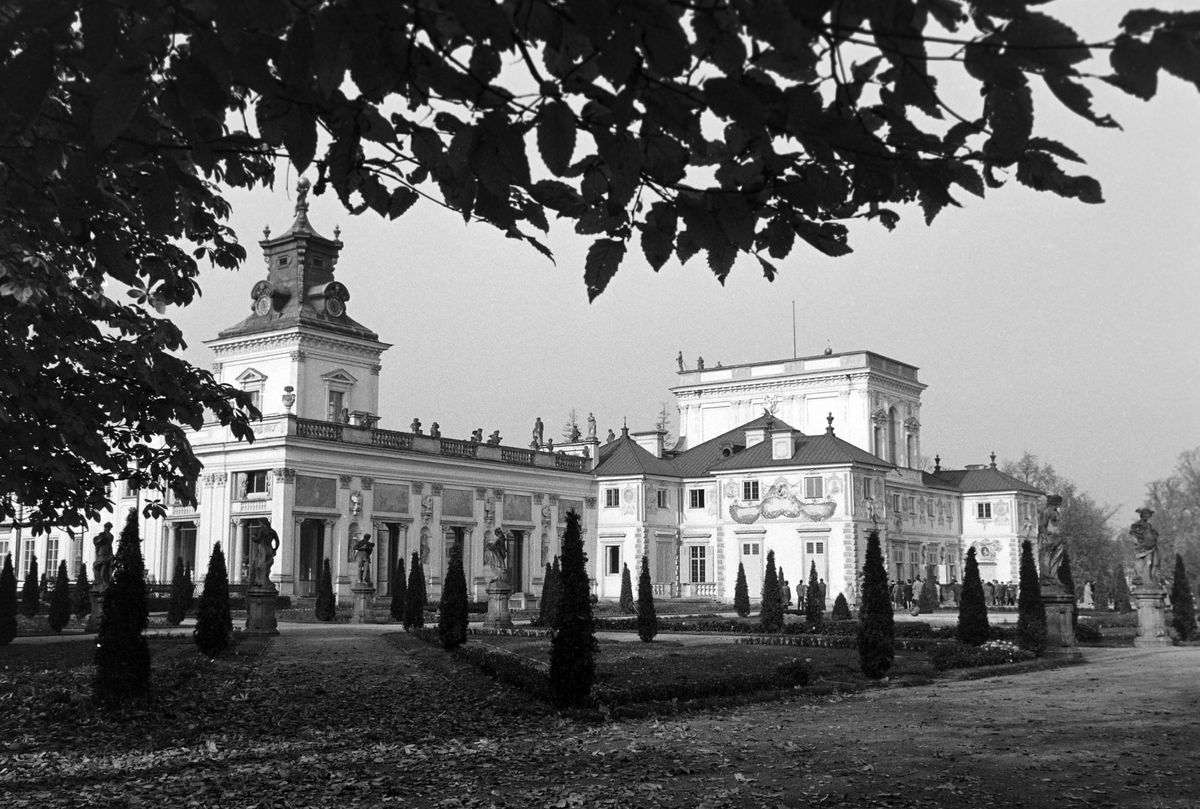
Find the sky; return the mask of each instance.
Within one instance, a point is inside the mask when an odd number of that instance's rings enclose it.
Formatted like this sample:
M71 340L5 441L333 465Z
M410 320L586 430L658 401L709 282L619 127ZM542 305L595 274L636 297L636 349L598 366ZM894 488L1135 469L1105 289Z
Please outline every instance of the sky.
M1148 482L1170 475L1180 452L1200 445L1200 242L1200 93L1174 79L1161 79L1159 96L1147 103L1101 88L1096 108L1117 118L1124 130L1100 129L1040 101L1038 127L1079 151L1104 189L1104 205L1084 205L1010 184L981 200L962 193L963 209L947 209L928 227L916 206L904 210L894 233L869 223L852 227L853 254L834 260L799 245L768 283L753 259L741 258L722 288L700 257L653 272L635 247L606 291L589 305L583 280L583 259L590 240L559 224L548 239L556 264L483 224L464 225L460 216L425 202L394 222L348 214L331 194L310 198L310 222L326 237L339 225L344 246L336 275L349 289L348 314L394 345L382 357L380 427L405 430L413 418L440 423L444 436L466 438L474 428L500 431L506 444L525 446L537 415L555 440L573 407L582 421L593 411L601 429L650 429L663 402L674 408L675 355L681 350L690 368L701 355L709 367L792 357L794 301L798 357L833 351L870 350L919 367L922 383L922 452L950 468L986 461L993 450L1001 463L1031 452L1112 510L1117 527L1134 521ZM251 286L266 274L257 242L265 225L280 234L292 221L296 175L281 167L274 189L230 193L233 225L251 255L239 272L208 268L200 277L204 297L173 316L189 341L187 359L208 368L214 359L201 342L249 314ZM1124 4L1102 3L1111 18Z

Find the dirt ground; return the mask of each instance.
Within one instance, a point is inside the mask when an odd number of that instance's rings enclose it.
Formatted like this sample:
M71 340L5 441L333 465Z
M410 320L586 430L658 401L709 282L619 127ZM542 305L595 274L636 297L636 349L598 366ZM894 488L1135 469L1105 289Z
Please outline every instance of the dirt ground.
M1004 807L1192 807L1200 805L1200 776L1194 764L1200 745L1200 649L1088 649L1086 665L1017 675L876 690L847 697L765 703L667 718L599 724L566 721L487 678L453 665L443 653L405 636L395 644L382 638L385 627L284 626L244 680L232 685L227 715L206 717L201 730L180 736L178 744L148 743L131 726L127 740L98 749L61 742L26 745L17 753L0 752L0 792L7 806L140 806L673 807Z

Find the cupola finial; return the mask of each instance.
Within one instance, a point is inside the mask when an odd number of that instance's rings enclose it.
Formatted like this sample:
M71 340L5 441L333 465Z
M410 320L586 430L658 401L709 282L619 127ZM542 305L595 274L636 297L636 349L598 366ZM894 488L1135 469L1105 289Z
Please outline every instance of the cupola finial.
M827 418L827 423L826 434L830 435L834 435L834 430L833 426L834 418L832 412L829 412Z

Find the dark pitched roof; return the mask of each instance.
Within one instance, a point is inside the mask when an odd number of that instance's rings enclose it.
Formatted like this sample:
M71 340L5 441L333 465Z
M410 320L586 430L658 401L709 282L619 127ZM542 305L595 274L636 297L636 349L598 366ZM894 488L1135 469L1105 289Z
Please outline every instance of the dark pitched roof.
M1001 471L992 466L979 469L943 470L933 473L930 477L948 484L963 493L974 493L1015 491L1041 495L1043 492L1035 487Z
M645 449L623 431L622 435L614 441L600 447L594 475L601 476L650 475L676 477L680 476L672 461L656 457L653 453Z
M794 442L794 451L790 457L778 459L772 457L772 442L769 436L762 442L721 460L710 467L710 471L789 466L816 466L855 463L883 468L892 468L892 465L831 433L827 432L816 436L798 435Z
M928 488L932 488L958 492L959 490L954 484L942 479L933 473L926 472L922 472L922 485Z
M743 449L745 445L745 430L765 427L769 418L765 414L753 420L679 453L673 460L679 474L685 477L696 477L705 475L716 462L724 460L723 449L728 448ZM774 423L777 428L791 429L789 425L775 418Z

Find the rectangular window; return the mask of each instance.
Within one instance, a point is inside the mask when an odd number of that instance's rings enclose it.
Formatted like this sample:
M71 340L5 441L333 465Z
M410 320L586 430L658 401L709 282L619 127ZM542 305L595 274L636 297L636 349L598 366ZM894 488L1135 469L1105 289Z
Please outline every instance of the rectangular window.
M268 470L256 470L241 473L241 494L244 499L259 498L266 498L269 494Z
M0 565L2 565L5 557L12 552L10 540L6 538L0 538Z
M977 519L989 519L992 517L991 504L990 502L988 503L977 503Z
M668 492L664 489L659 489L657 492L657 505L659 509L668 509Z
M258 388L246 391L250 397L250 402L253 407L261 411L262 410L261 389Z
M805 498L823 498L823 479L819 477L806 477L804 480L805 494Z
M742 548L742 554L745 556L756 556L760 554L760 545L756 542L751 543L743 543Z
M35 539L30 538L23 541L21 565L21 572L22 578L28 574L35 551Z
M705 509L705 491L702 489L691 489L689 492L689 508L694 509Z
M620 550L620 545L608 545L606 548L606 571L608 575L621 575Z
M816 542L816 554L824 554L824 546L823 542Z
M610 508L620 507L619 488L607 488L605 491L605 507Z
M759 500L759 481L743 481L743 500L750 501L755 501Z
M344 402L344 392L340 391L328 390L327 419L329 421L338 422L342 421L342 412L345 407Z
M814 542L806 542L806 553L810 554L814 554Z
M47 539L47 548L44 572L48 573L52 579L56 576L59 563L59 539L52 537Z
M691 546L689 549L689 561L690 581L694 583L701 583L707 581L706 576L706 546Z

